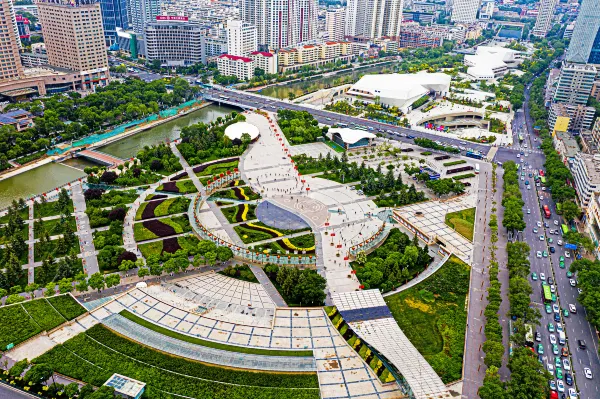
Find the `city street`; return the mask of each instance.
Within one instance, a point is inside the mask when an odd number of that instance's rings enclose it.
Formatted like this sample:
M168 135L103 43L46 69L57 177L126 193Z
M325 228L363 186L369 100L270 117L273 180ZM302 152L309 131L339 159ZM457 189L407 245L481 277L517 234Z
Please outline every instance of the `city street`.
M587 322L584 309L577 301L577 288L571 286L566 274L574 258L574 253L570 253L571 257L566 257L564 246L557 245L558 240L562 240L561 226L563 222L562 218L556 214L556 208L549 192L540 189L529 175L535 176L543 167L545 156L534 152L516 159L516 154L507 152L499 152L494 160L502 162L512 160L525 167L525 180L520 180L524 203L524 215L527 226L520 240L525 240L531 248L531 272L538 274L538 280L534 281L529 277L533 289L532 304L538 308L542 315L541 324L536 330L542 334L541 343L544 349L543 357L545 367L549 363L554 364L554 352L549 340L548 323L554 323L554 314L547 314L543 303L540 274L544 274L547 282L550 276L554 279L558 298L557 303L561 309L568 308L571 303L577 307L577 314L570 313L569 317L561 317L561 322L565 328L574 376L581 399L594 399L600 396L597 383L584 377L583 368L589 366L595 378L600 378L600 360L598 356L598 342L592 326ZM540 138L533 134L532 121L527 113L519 112L515 115L514 128L515 136L520 132L524 134L523 152L537 148L540 143ZM548 220L542 216L541 207L547 204L551 212L551 216ZM578 349L577 340L585 340L588 349ZM527 89L524 109L528 110L529 93ZM537 258L537 251L548 253L548 257ZM560 256L564 257L565 269L559 268ZM556 253L549 252L549 246L554 246ZM550 234L550 230L559 230L557 234ZM525 181L529 181L530 190L525 186ZM553 238L553 243L548 245L548 238ZM558 339L558 331L553 333ZM548 228L545 227L544 222L548 223ZM535 234L533 228L539 230ZM537 349L538 342L533 346ZM544 240L539 239L543 234Z

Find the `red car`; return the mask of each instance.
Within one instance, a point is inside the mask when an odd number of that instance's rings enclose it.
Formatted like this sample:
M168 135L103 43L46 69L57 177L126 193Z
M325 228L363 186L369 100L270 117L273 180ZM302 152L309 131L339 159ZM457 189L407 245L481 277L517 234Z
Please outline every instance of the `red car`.
M540 170L539 173L539 175L543 177L544 175L545 177L545 174L543 170Z

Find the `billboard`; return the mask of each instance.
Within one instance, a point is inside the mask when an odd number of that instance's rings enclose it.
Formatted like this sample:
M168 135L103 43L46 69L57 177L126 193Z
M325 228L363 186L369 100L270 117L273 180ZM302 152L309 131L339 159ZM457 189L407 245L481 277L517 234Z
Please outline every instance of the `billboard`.
M186 22L188 21L188 17L186 16L163 16L159 15L155 17L157 21L182 21Z

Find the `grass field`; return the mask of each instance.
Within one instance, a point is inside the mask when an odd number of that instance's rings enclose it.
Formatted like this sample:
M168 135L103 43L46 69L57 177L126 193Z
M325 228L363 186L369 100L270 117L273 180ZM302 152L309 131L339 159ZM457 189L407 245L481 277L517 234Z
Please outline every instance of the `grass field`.
M386 297L386 302L398 324L411 342L427 360L445 383L461 379L467 314L466 309L466 296L468 292L470 271L469 266L453 256L436 273L417 285L400 293Z
M45 231L51 236L60 235L64 233L65 227L61 222L61 218L57 219L54 219L42 221L43 232ZM77 232L77 227L75 217L71 216L64 221L71 227L72 232ZM35 228L34 230L34 238L39 238L44 234L35 234Z
M81 252L79 242L77 239L70 248L68 248L66 252L62 253L58 251L58 239L49 242L49 246L44 250L41 242L36 242L34 246L34 261L41 261L52 255L55 259L64 256L68 254L78 254Z
M44 203L36 202L34 206L34 218L45 217L59 215L60 211L55 206L59 203L56 201L52 202L48 202ZM68 210L69 214L73 213L74 210L72 200L69 201Z
M446 214L445 221L447 225L455 230L464 237L471 241L473 241L475 214L476 208L471 208L460 211Z

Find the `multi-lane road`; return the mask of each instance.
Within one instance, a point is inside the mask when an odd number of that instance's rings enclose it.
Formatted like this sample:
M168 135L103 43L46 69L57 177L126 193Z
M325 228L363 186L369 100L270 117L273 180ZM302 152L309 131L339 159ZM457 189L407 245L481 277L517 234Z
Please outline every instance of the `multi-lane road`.
M558 332L548 332L548 324L551 323L556 327L553 313L547 314L542 298L540 274L544 274L547 282L549 277L553 278L557 296L557 303L561 310L569 307L569 303L575 305L577 310L576 314L570 313L568 317L561 316L561 322L564 327L568 340L567 345L571 355L571 372L575 377L578 391L581 399L596 399L600 397L598 380L600 376L600 360L598 356L598 343L594 329L586 319L584 308L577 301L578 292L576 287L572 287L566 274L574 258L574 252L569 252L570 257L566 257L564 245L557 245L558 240L564 241L560 232L563 221L556 213L555 204L549 192L537 187L533 178L529 177L530 172L535 178L535 174L544 169L545 156L536 149L541 140L532 132L532 121L528 113L529 89L526 93L525 112L518 112L515 117L514 125L515 136L521 131L525 139L520 148L527 156L521 155L519 159L514 152L499 152L496 157L496 161L515 161L524 168L518 172L521 179L521 172L525 171L524 180L519 181L524 201L524 215L527 226L521 239L526 241L531 248L530 258L531 264L531 271L537 274L539 280L533 281L530 274L529 279L533 289L532 302L542 313L541 325L537 329L542 337L540 342L535 342L535 349L541 343L544 349L543 357L545 367L549 363L554 364L555 357L549 336L553 333L558 341ZM542 215L542 205L547 205L553 215L548 219ZM583 372L584 367L591 368L593 375L593 380L586 379ZM588 348L584 350L578 347L578 340L584 340ZM537 258L537 251L548 253L548 257ZM559 266L561 257L564 257L565 269ZM527 189L525 181L529 181L531 189ZM551 245L555 249L555 253L550 252ZM548 243L548 238L553 238L553 243ZM550 230L559 231L551 234ZM539 236L545 237L542 241ZM570 386L564 385L567 390ZM560 351L562 346L558 345Z

